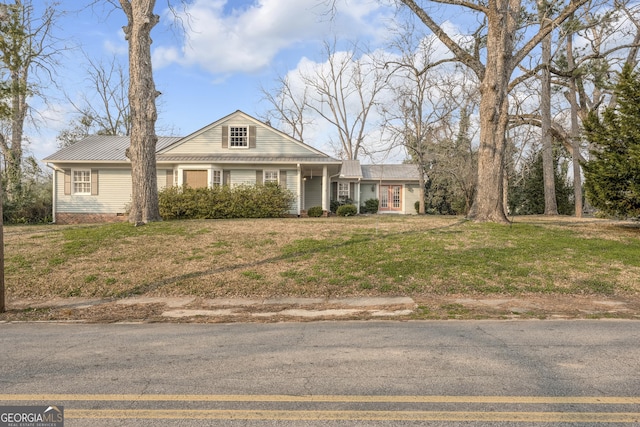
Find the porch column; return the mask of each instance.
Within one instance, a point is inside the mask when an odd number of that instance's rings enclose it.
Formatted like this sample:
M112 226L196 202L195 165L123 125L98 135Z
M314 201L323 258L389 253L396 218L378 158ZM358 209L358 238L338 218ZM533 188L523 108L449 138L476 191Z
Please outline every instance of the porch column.
M330 209L329 204L329 190L330 192L328 175L327 166L323 166L322 187L322 207L323 211L329 212Z

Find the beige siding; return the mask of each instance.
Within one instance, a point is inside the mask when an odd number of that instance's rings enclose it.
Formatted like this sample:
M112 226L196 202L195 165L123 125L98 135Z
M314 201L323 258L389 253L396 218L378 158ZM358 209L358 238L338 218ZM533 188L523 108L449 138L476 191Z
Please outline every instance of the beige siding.
M97 195L64 195L64 172L58 170L56 179L57 185L56 191L58 212L79 213L124 213L131 200L131 172L127 169L97 169L99 180L99 190Z
M293 215L298 214L298 207L299 201L296 196L298 191L297 174L297 170L290 170L286 171L281 169L280 173L282 178L282 174L285 173L286 175L286 188L296 197L292 203L291 202L289 213Z
M378 198L378 187L377 183L370 183L362 182L360 186L360 202L362 205L366 201L370 199L374 199Z
M223 148L222 139L222 126L255 126L255 122L241 118L233 119L220 123L214 127L194 136L182 144L165 153L168 154L201 154L234 153L252 155L260 154L281 155L307 155L314 152L307 147L285 137L279 133L268 127L257 126L256 133L256 144L255 148Z
M57 212L64 213L109 214L126 213L131 201L131 169L102 169L94 167L92 170L97 172L99 185L97 195L65 195L64 189L65 183L63 171L56 171L56 200ZM157 174L157 182L159 191L166 186L166 176L165 169L158 169ZM73 169L88 169L89 165L84 166L74 166Z
M404 214L416 214L415 206L415 202L419 200L419 185L413 184L408 184L404 186Z
M239 185L252 185L256 184L256 172L254 168L249 170L230 170L230 186Z
M313 178L308 178L304 181L305 189L304 196L305 194L305 204L304 209L307 210L312 207L317 206L322 206L322 177L315 177Z

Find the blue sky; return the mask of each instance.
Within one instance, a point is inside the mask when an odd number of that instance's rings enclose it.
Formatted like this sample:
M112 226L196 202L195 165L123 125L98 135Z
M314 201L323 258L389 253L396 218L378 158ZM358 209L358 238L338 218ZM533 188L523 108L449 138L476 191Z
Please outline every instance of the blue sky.
M256 117L268 107L262 100L261 87L270 87L276 77L295 69L302 60L321 61L322 41L333 38L360 41L375 46L383 43L386 37L386 26L395 11L376 0L340 0L334 19L327 15L326 5L320 0L189 0L185 12L182 6L178 9L182 14L184 31L176 25L175 16L167 9L165 0L157 0L156 12L162 19L152 32L152 52L156 87L163 94L158 100L159 107L158 134L187 135L238 109ZM57 150L56 134L68 125L73 109L65 99L65 94L75 100L88 91L85 53L94 60L108 60L113 56L127 67L127 45L121 28L126 24L125 13L106 4L78 11L81 3L76 0L62 0L61 7L69 11L58 22L57 34L60 46L66 46L54 79L63 90L52 88L46 92L50 98L47 106L33 102L39 113L38 130L26 129L29 139L28 152L39 160Z
M159 118L156 126L158 135L187 135L239 109L257 118L270 107L263 99L260 87L271 88L277 76L295 75L298 70L321 65L327 60L322 54L324 41L356 42L379 55L385 54L391 35L388 25L397 18L393 0L335 0L336 12L332 17L327 12L327 4L334 0L170 0L176 6L183 26L177 25L175 14L168 10L166 0L156 0L156 12L162 19L152 32L152 52L156 87L163 94L158 99ZM94 61L108 61L114 56L126 68L128 63L127 46L122 29L126 22L125 14L108 1L78 0L60 0L60 8L66 11L56 27L57 47L64 47L53 77L58 87L51 85L46 89L47 105L32 99L31 104L37 111L37 128L27 126L26 135L30 141L25 151L40 160L57 150L56 134L69 125L73 110L66 96L76 100L91 92L87 79L85 52ZM479 22L470 11L458 8L446 8L433 1L428 11L433 15L440 15L442 27L454 38L473 32ZM326 124L312 129L311 138L305 136L305 141L333 156L338 154L330 148L331 130ZM372 161L401 162L407 155L401 150ZM434 46L439 57L449 56L442 43L436 42ZM373 135L381 145L385 143L384 136ZM36 7L42 7L43 0L32 0ZM91 3L98 3L91 7L78 8Z

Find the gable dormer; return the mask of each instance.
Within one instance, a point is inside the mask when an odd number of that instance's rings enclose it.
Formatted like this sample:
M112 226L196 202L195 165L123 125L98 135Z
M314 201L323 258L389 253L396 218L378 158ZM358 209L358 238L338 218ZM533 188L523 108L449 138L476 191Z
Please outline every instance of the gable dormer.
M224 125L220 127L222 132L221 139L223 149L249 149L256 148L256 131L257 129L255 125L237 124L233 124L229 125Z
M248 157L274 158L282 159L295 157L297 162L304 158L325 159L331 162L337 161L322 152L291 137L275 129L268 124L260 121L240 111L237 111L181 139L173 144L158 151L159 160L175 159L188 157L194 160L199 157L221 156L220 159L233 157L237 158Z

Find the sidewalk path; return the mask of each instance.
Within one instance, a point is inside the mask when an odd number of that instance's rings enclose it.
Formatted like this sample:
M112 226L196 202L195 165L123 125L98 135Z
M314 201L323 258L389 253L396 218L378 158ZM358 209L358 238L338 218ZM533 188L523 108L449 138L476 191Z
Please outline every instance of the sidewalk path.
M121 299L61 298L46 300L8 300L7 313L0 313L0 322L29 321L64 321L92 323L147 322L273 322L282 321L394 319L400 320L419 319L570 319L588 318L597 319L611 318L640 319L640 296L619 297L529 294L521 296L497 296L431 295L418 298L404 297L297 298L291 297L259 299L224 298L208 299L197 297L165 297L139 296Z

